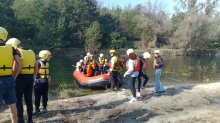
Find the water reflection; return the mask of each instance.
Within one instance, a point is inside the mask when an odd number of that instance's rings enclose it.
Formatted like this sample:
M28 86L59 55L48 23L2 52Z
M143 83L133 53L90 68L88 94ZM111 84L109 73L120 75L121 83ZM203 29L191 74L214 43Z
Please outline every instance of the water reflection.
M165 57L165 55L163 58L165 63L164 70L163 74L161 79L164 84L164 85L169 84L191 84L206 83L215 82L219 81L219 76L220 70L218 69L218 65L220 62L220 58L218 57L210 57L206 56L196 57L189 57L179 56L173 57L169 56ZM77 83L72 75L73 72L75 68L71 65L75 65L78 60L83 59L79 57L65 57L59 58L53 57L50 62L51 70L52 81L50 87L50 93L55 95L58 91L57 90L63 82L65 84L62 84L68 87L74 88L80 91L83 91L90 94L95 93L105 92L105 90L98 90L92 91L89 89L82 89L78 83ZM150 78L148 83L147 86L153 86L154 84L154 70L152 66L153 62L153 59L150 59L147 63L147 72L146 72L149 78Z

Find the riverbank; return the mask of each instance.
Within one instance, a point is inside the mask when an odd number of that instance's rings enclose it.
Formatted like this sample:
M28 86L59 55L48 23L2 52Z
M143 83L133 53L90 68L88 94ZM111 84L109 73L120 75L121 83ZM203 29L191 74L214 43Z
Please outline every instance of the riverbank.
M164 56L220 56L220 50L218 49L209 49L201 51L191 50L190 50L186 52L185 53L184 49L170 49L156 48L160 50L160 54ZM58 52L55 50L51 53L56 54L58 54L55 56L80 56L82 57L86 55L86 51L83 49L77 48L74 48L70 49L62 50L62 52ZM152 52L157 49L149 49L135 49L135 50L138 55L142 55L143 53L147 51L152 53L154 53ZM122 57L126 55L126 48L122 48L124 49L118 49L117 52L117 56L118 54L121 58ZM96 55L100 55L98 54L103 53L109 55L109 50L99 50Z
M49 101L48 108L50 112L46 115L40 114L34 117L34 121L37 123L43 123L47 122L54 123L100 123L98 122L107 123L143 123L141 122L157 123L218 123L220 119L220 83L214 83L195 85L172 85L166 84L165 86L166 92L161 94L154 94L151 92L154 88L147 88L147 94L141 99L137 102L133 103L128 103L129 100L127 98L131 95L129 90L127 90L116 92L111 92L80 97ZM0 112L0 122L5 123L9 122L9 112L5 106Z

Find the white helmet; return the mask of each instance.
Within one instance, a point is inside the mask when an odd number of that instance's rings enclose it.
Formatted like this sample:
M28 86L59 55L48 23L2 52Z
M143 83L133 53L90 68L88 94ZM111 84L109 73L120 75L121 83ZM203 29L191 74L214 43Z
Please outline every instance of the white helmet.
M82 63L84 60L81 59L79 62Z
M147 59L145 58L151 58L151 54L149 52L145 52L143 55L143 58Z
M128 56L130 53L134 53L134 50L132 49L128 49L126 53L127 53Z
M107 59L104 60L107 62Z
M161 52L158 50L156 50L153 52L159 54Z
M91 55L89 51L86 56L90 56Z
M100 55L100 57L103 57L104 56L102 52Z

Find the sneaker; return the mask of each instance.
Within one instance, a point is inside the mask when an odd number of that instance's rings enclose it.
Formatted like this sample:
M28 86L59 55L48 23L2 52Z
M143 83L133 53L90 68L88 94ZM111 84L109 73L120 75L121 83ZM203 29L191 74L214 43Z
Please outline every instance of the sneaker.
M44 109L43 112L44 114L48 114L48 110L46 109Z
M129 102L130 103L137 102L137 98L133 97Z
M128 97L128 99L130 100L134 97L132 96Z
M137 97L143 98L142 97L142 96L140 92L137 93Z
M142 96L145 95L146 95L146 91L145 88L141 88L140 93Z
M40 113L40 109L36 110L33 114L33 116L34 116Z

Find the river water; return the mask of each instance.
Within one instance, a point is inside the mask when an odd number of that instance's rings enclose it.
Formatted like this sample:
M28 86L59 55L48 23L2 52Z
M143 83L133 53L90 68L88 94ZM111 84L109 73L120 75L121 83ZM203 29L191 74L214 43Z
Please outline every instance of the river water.
M178 56L165 56L163 57L165 66L164 69L163 74L161 78L162 84L163 82L166 86L166 83L173 84L192 84L207 83L218 82L220 79L219 75L220 73L219 65L220 63L220 57L208 56L196 56L192 57ZM79 90L87 90L85 89L80 87L78 83L77 83L72 75L73 72L75 68L71 65L75 65L77 61L78 61L83 58L77 57L58 57L60 58L53 57L50 62L51 72L52 81L50 87L50 93L55 92L57 92L59 88L69 86L67 87L75 88ZM152 57L147 63L147 72L146 72L149 78L150 78L147 85L149 86L153 86L154 84L154 70L152 66L153 61ZM89 93L92 93L103 92L103 90L97 91L89 90Z

